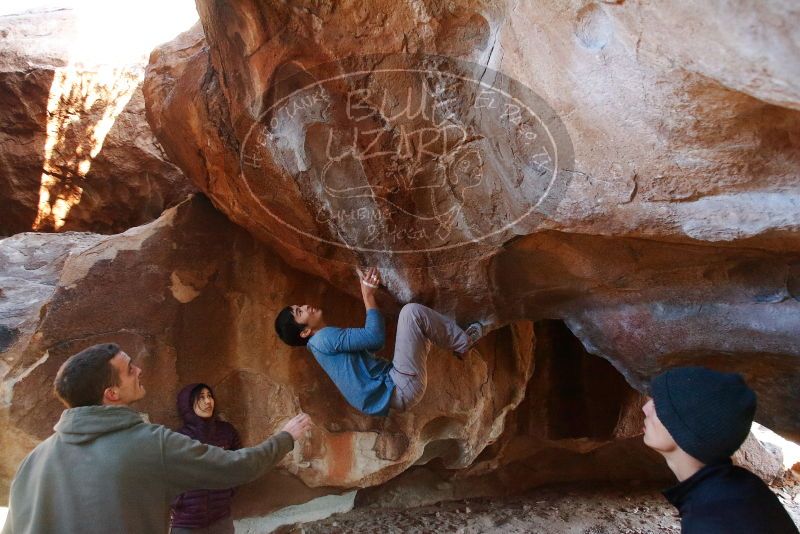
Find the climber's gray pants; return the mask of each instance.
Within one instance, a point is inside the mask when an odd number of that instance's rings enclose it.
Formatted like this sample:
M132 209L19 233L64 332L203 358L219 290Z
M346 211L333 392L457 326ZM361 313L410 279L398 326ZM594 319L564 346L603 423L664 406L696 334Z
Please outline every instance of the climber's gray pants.
M411 303L403 307L399 315L393 362L393 368L388 372L396 385L390 401L390 407L400 411L408 410L420 401L426 389L427 379L426 362L431 343L443 349L459 352L465 352L469 345L469 339L465 332L452 320L434 310L419 304Z

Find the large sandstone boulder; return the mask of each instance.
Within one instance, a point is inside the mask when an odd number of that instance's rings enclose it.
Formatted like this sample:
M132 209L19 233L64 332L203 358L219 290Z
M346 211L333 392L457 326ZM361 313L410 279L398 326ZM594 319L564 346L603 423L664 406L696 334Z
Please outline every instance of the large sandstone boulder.
M800 162L797 29L798 14L789 1L760 8L744 2L647 5L632 3L536 2L462 3L413 2L389 11L382 4L299 7L279 3L199 1L202 25L152 53L144 88L149 121L168 154L230 219L273 247L290 264L353 294L352 264L380 264L388 290L399 302L421 301L466 320L479 318L499 326L521 320L562 319L590 352L608 360L641 392L652 374L676 364L699 364L742 372L761 396L757 420L787 436L800 437L798 372L800 317L798 174Z
M194 190L177 167L167 159L145 120L141 86L144 70L144 63L98 63L78 62L74 55L73 46L88 29L80 25L73 9L0 16L0 203L0 236L24 231L83 230L105 233L119 232L155 219L165 208L176 204Z
M733 455L732 459L735 464L743 466L759 476L765 482L769 484L773 483L785 474L787 470L784 466L782 450L774 444L765 442L759 439L755 434L751 432L738 451Z
M740 3L694 7L624 3L413 2L388 9L380 3L293 4L200 0L201 24L153 52L143 89L149 124L169 156L213 203L200 196L167 211L155 221L114 236L24 234L0 241L0 360L3 475L5 484L24 453L49 432L61 409L49 392L55 371L68 355L95 342L116 341L141 362L149 394L140 407L155 422L175 424L174 394L185 382L203 380L215 385L223 412L253 444L301 409L312 415L316 428L275 473L241 490L237 513L250 517L326 493L389 483L373 499L427 500L511 491L556 480L665 477L663 461L640 443L643 393L650 376L670 366L689 363L742 372L759 394L759 421L788 437L800 438L798 358L800 354L800 252L796 203L799 152L796 42L791 5L778 2L757 10ZM371 419L351 409L306 351L284 347L273 334L272 317L286 302L315 301L344 325L363 319L354 265L379 264L386 284L380 302L392 321L403 302L423 302L463 321L482 319L494 328L464 362L437 350L429 356L430 386L421 404L411 413Z

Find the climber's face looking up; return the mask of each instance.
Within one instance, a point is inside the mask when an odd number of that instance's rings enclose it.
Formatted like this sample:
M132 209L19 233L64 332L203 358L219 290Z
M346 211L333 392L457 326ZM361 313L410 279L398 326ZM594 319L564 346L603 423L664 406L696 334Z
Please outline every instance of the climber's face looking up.
M291 346L305 346L312 335L318 330L325 326L322 309L309 305L305 304L303 305L291 305L287 306L280 311L276 317L275 322L275 329L276 333L283 342Z
M302 305L292 305L291 307L293 319L299 324L306 326L311 329L314 330L323 323L323 314L322 310L307 304Z

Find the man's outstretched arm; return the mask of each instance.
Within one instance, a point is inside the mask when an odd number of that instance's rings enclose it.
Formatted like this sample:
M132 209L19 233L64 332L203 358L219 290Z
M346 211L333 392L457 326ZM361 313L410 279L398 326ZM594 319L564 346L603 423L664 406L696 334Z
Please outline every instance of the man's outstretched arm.
M311 425L308 415L300 414L289 421L280 432L254 447L243 448L233 451L205 444L178 433L165 430L163 446L163 460L168 482L174 496L192 489L224 489L240 485L257 479L273 466L294 447L295 440L300 438Z

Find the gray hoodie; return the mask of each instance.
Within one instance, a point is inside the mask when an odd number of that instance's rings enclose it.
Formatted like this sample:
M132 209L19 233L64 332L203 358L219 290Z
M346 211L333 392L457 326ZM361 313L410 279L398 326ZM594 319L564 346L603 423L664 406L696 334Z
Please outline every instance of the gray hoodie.
M281 432L254 447L230 451L204 444L161 426L146 423L138 413L127 407L111 406L89 406L65 410L55 428L56 432L40 444L23 460L11 485L9 512L2 534L45 533L155 533L167 531L169 505L177 495L191 489L222 489L240 485L258 478L293 448L293 437L286 432Z

